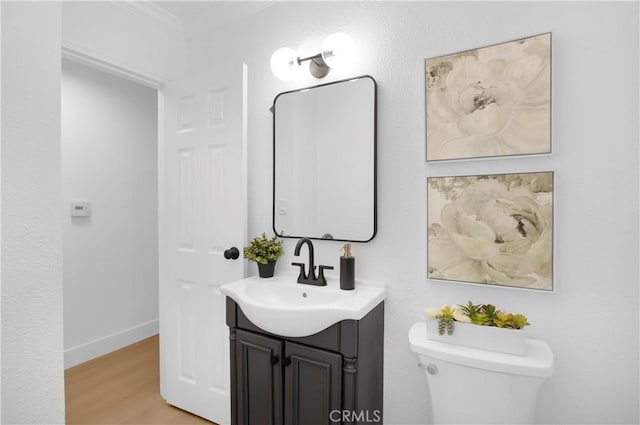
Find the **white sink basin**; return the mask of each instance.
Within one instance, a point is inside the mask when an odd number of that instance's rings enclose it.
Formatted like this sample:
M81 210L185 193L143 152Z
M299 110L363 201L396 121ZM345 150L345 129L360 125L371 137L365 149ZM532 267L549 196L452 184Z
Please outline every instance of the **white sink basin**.
M340 290L338 278L327 276L327 286L315 286L297 283L297 273L279 273L279 275L268 279L262 279L256 276L229 283L220 287L221 292L235 301L249 320L257 326L267 331L281 336L298 337L308 336L321 331L340 321L349 319L358 320L362 318L386 297L386 286L382 283L356 279L355 290Z

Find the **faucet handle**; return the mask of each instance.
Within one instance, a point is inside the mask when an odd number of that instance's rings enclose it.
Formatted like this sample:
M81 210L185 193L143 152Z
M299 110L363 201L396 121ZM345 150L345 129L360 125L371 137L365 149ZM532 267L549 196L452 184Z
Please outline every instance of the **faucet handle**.
M324 275L324 270L332 270L335 268L332 266L320 265L319 268L319 272L317 280L320 281L323 286L327 284L326 281L326 279Z
M306 272L305 269L305 263L295 262L290 263L294 266L299 266L300 268L300 272L297 281L299 283L303 283L307 278Z

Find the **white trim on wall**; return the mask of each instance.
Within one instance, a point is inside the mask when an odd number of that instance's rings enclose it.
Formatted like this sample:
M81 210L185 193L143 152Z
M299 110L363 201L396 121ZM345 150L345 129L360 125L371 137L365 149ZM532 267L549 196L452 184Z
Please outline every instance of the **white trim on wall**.
M158 318L127 329L94 340L68 349L64 351L64 367L66 369L111 352L158 334Z
M62 40L62 44L61 48L62 54L62 58L74 61L126 79L155 89L160 89L165 85L166 81L162 77L132 68L131 66L123 66L116 64L114 60L103 56L95 52L67 40Z
M164 250L161 241L166 240L167 225L168 221L167 212L167 200L164 194L164 187L166 187L165 170L166 166L165 151L165 92L159 89L157 98L158 108L158 143L157 147L158 169L157 191L158 209L158 270L159 276L165 276L167 272L168 252ZM160 394L166 394L166 380L162 374L160 374ZM160 366L160 370L166 370L166 356L160 355L159 362ZM159 347L160 353L166 352L164 339L160 337ZM159 333L166 334L166 323L164 321L159 324ZM159 290L158 296L159 302L159 306L165 302L163 298L164 291Z
M0 53L0 99L2 99L2 66L2 56ZM0 196L0 241L2 241L2 225L1 227L2 219L2 196ZM1 372L0 375L0 418L2 418L2 381ZM2 6L0 3L0 47L2 44ZM0 325L0 364L2 364L2 331ZM0 261L0 294L2 294L2 261ZM2 134L2 111L1 100L0 103L0 137ZM0 177L2 174L2 166L1 168L2 160L2 143L0 143ZM0 242L0 259L3 258L2 253L2 245ZM0 301L0 317L2 317L2 304ZM0 193L2 193L2 182L0 178Z

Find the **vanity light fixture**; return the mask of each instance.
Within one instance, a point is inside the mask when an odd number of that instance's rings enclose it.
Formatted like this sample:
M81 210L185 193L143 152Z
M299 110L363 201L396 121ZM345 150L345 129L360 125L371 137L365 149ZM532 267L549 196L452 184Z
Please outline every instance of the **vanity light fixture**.
M275 51L271 58L271 68L274 75L281 80L285 81L295 79L301 75L301 66L303 62L309 61L309 70L312 76L319 79L325 77L330 71L333 68L339 69L348 63L353 56L355 50L355 46L352 40L347 34L339 32L331 35L324 41L321 52L311 56L301 58L296 51L290 48L283 47Z

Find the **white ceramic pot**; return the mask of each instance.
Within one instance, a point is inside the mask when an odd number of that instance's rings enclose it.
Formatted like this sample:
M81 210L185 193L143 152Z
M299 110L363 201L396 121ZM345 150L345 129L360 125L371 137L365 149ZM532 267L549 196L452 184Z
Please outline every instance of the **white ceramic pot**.
M438 320L434 319L426 319L427 338L431 340L452 344L476 348L503 353L523 356L525 353L524 330L500 328L496 327L471 324L460 322L454 322L454 329L452 335L448 335L445 329L444 335L440 335L438 329Z

